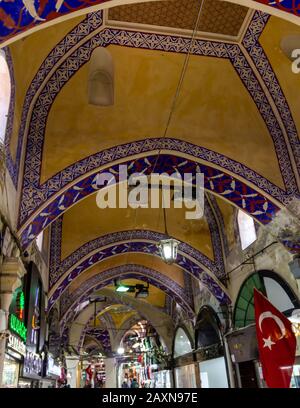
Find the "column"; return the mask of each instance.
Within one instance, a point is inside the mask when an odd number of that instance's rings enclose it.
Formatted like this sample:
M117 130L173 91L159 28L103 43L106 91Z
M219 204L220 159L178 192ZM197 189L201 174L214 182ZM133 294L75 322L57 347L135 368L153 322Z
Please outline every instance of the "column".
M105 361L105 366L106 380L105 387L108 388L117 388L117 362L115 358L106 358Z
M10 305L12 300L13 294L16 289L21 286L21 279L26 271L22 262L20 258L9 257L4 259L0 273L0 332L0 388L2 388L2 378L4 363L6 344L7 339L8 319Z
M67 382L70 386L72 388L78 388L77 380L78 378L78 370L79 358L75 357L69 357L71 358L66 357L67 373Z

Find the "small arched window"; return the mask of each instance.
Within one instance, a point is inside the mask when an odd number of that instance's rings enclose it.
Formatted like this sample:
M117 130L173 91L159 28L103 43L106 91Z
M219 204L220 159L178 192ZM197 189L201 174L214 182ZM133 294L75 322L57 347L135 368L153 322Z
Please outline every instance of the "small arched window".
M0 143L4 143L8 115L10 102L11 92L11 82L9 70L8 66L6 61L5 54L1 49L0 51Z
M41 252L42 252L43 244L43 232L42 230L36 238L36 242L37 246L40 251Z
M176 333L174 344L174 358L187 354L191 352L192 352L192 346L190 340L188 336L183 328L179 327Z
M240 210L239 209L238 216L238 221L239 233L241 242L241 246L242 250L243 250L250 246L256 239L257 238L255 226L253 219L248 215L242 211Z
M111 54L104 48L98 47L92 53L89 65L88 84L88 102L93 105L100 106L110 106L114 104L114 69L113 60Z

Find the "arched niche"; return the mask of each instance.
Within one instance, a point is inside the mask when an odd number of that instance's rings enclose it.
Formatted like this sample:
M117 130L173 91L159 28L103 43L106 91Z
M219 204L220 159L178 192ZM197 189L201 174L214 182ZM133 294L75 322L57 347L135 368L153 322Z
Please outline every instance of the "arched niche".
M114 68L112 56L108 50L102 47L98 47L93 51L91 56L89 65L88 82L88 103L97 106L109 106L113 105L114 101Z
M275 272L265 270L261 270L249 276L243 283L240 289L236 302L234 312L233 321L235 328L242 328L254 323L255 319L254 310L254 288L255 288L265 295L276 308L288 316L291 315L292 311L299 308L300 304L299 300L296 295L285 280Z
M173 358L177 358L190 353L193 351L192 342L192 341L186 329L181 326L177 328L174 339L173 350Z
M220 331L221 325L220 321L215 311L209 306L203 306L200 310L197 320L196 324L195 333L195 339L196 349L200 349L209 347L215 345L221 345L221 335Z

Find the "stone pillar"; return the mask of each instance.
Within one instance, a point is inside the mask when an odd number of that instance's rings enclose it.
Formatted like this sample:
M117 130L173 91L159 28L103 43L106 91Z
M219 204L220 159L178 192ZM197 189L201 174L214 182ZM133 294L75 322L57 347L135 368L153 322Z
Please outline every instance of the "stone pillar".
M0 312L1 310L0 319L1 319L0 324L1 329L0 338L0 388L2 388L2 377L4 364L6 341L6 335L8 327L8 317L10 305L12 300L13 294L16 289L21 286L21 279L26 271L22 262L20 258L10 257L5 258L1 268L0 275Z
M106 380L105 387L108 388L117 388L117 362L115 358L106 358L105 361L105 366Z
M67 383L69 384L71 388L77 388L79 387L78 382L78 370L79 358L73 357L70 358L66 357L67 373Z

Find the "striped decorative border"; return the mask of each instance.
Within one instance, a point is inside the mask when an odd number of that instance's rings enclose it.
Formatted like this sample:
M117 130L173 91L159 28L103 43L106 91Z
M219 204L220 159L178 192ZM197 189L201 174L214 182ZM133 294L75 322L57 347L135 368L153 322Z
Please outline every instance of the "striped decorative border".
M254 64L260 74L263 81L269 92L272 97L286 130L291 146L298 172L300 175L300 146L296 124L294 122L290 108L276 75L264 50L259 41L262 32L265 25L269 19L269 15L263 14L256 12L243 39L242 44L246 49ZM285 167L283 162L281 168Z
M203 164L180 157L178 152L191 155L200 159L207 157L208 151L190 143L169 139L163 140L159 139L149 140L127 145L119 146L110 155L108 151L102 153L98 160L98 167L112 160L116 160L122 157L130 157L133 153L142 152L147 156L146 158L132 159L123 163L134 172L143 172L147 175L151 174L154 165L156 173L165 173L172 174L176 171L182 175L188 173L195 175L200 172L204 174L204 185L206 189L228 200L251 215L259 222L268 224L280 208L253 188L249 187L229 174ZM97 176L100 172L95 172L73 185L58 196L39 213L21 234L22 246L26 248L36 236L53 221L71 206L103 187L97 186ZM177 155L161 154L158 160L156 155L149 155L153 151L160 149L165 150L174 150ZM118 182L118 164L105 169L115 175ZM89 167L96 165L93 159L89 165L88 160L81 169L85 173L89 171ZM230 168L239 172L246 172L239 163L229 163L235 166ZM249 169L247 174L249 179L255 180L255 173ZM227 166L223 158L217 155L219 165ZM270 184L266 180L265 187Z
M17 187L21 160L21 155L23 143L24 142L27 118L30 113L31 105L39 90L45 80L51 71L59 61L68 52L73 48L88 35L99 28L103 23L103 14L102 11L99 12L88 14L86 18L72 29L51 51L40 66L38 71L34 77L27 91L24 99L18 136L16 159L15 162L11 156L9 147L10 145L14 114L15 96L15 88L13 72L13 65L11 56L8 48L5 48L7 61L11 72L12 89L11 104L9 112L9 120L10 126L8 130L6 138L7 150L7 167L16 188Z
M84 258L92 255L96 250L101 251L103 247L123 242L129 242L133 240L148 240L153 242L157 242L164 238L164 234L148 230L137 230L121 231L105 235L88 242L83 245L63 260L61 260L62 230L63 218L62 216L53 223L51 228L50 251L49 274L49 285L50 289L66 272L72 270L73 267ZM214 262L199 251L184 242L180 242L180 251L203 265L219 278L222 280L225 274L225 270L223 257L222 246L219 228L214 214L211 209L207 198L205 198L204 204L204 215L210 230L214 257Z
M190 39L186 38L105 28L73 52L60 66L52 76L37 99L28 137L26 161L23 184L23 192L20 211L20 226L29 220L40 205L44 203L74 180L82 175L83 169L87 170L86 164L90 170L95 169L97 164L91 168L93 162L98 163L97 154L82 160L59 173L42 185L39 184L39 178L41 162L42 141L48 112L56 95L64 84L76 73L79 68L89 60L92 50L98 46L106 46L110 44L115 44L125 46L160 50L169 52L186 53L188 48ZM290 195L296 188L296 183L283 134L266 96L245 57L238 45L215 42L203 40L198 40L194 48L194 55L205 55L229 59L257 106L273 139L287 191L287 193L268 182L261 176L250 170L250 173L255 174L256 184L261 184L265 188L267 184L271 185L269 189L272 196L280 201L285 202L290 199ZM253 24L252 31L255 32L254 27L261 32L265 24L263 13L256 13L257 18ZM217 161L218 154L204 149L208 152L206 159L213 163ZM230 167L230 159L223 157L223 163ZM247 172L243 172L245 177L249 180ZM30 155L33 148L36 155ZM110 155L114 156L112 147ZM241 169L246 167L239 164Z
M93 276L87 280L75 291L71 294L69 294L69 300L66 296L62 296L60 304L62 308L61 319L61 326L63 326L69 321L73 321L76 315L75 310L78 305L88 299L91 294L111 284L116 277L122 276L122 279L135 278L145 281L163 290L166 294L168 296L176 301L191 317L195 314L191 304L191 299L187 297L184 289L171 279L163 275L156 271L141 265L133 264L129 264L116 267L105 271Z

